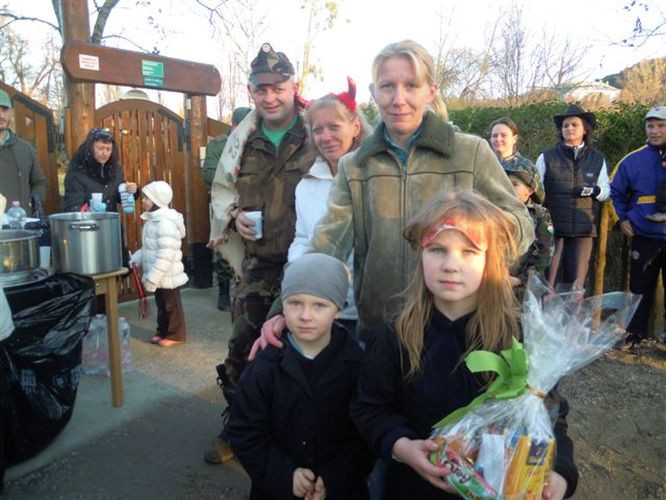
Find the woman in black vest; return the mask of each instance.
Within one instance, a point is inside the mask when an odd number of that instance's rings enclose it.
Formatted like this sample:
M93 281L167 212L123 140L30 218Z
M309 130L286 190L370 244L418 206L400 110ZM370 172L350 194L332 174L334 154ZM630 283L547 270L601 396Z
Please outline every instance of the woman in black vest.
M597 216L599 203L609 196L610 190L606 162L602 153L589 145L590 134L596 123L595 115L576 105L570 105L563 114L554 116L554 122L560 134L560 141L553 148L543 152L537 159L536 166L542 178L546 195L544 206L550 211L555 231L555 250L548 274L549 284L554 287L558 283L571 284L575 290L584 287L594 240L597 235Z

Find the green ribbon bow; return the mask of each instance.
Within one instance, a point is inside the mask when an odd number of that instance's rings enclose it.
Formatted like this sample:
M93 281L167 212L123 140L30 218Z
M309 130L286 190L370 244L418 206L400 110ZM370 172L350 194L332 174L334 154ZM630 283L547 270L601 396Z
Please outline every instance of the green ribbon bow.
M527 385L527 358L522 344L513 337L511 349L501 351L499 355L490 351L478 350L473 351L465 358L465 362L470 371L474 373L492 371L498 375L485 392L473 399L469 404L454 411L438 422L432 427L437 429L460 420L463 416L479 407L489 398L498 399L508 399L517 397L523 394Z

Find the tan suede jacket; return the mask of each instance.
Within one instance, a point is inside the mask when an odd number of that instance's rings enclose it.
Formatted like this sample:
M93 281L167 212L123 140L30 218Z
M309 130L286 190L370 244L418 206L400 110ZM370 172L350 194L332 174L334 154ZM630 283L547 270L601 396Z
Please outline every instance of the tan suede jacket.
M362 334L386 321L397 310L398 301L391 300L406 288L413 265L414 253L402 235L406 223L437 193L451 189L467 189L479 192L515 218L517 225L516 237L520 253L524 253L534 239L533 225L525 205L516 198L512 185L486 141L476 136L458 132L431 112L427 112L419 134L404 166L384 138L385 127L381 124L358 150L343 157L329 196L327 213L317 226L309 251L326 253L345 261L352 247L354 251L354 291L359 314L360 330Z

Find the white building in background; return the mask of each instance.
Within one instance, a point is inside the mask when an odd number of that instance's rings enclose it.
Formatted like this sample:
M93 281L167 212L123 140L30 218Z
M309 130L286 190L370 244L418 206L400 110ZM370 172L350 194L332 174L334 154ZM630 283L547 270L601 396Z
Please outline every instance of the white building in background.
M561 97L564 102L579 102L585 99L587 96L595 94L603 94L609 101L613 102L619 99L621 90L606 83L599 80L591 82L584 82L574 87L568 89Z

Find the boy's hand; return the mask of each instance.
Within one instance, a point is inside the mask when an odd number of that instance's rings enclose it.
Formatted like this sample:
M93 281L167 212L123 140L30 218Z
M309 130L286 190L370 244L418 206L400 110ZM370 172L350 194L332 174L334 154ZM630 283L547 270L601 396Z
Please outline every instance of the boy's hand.
M296 497L303 498L310 493L314 491L315 485L315 476L313 472L306 468L298 468L294 470L293 477L293 493Z
M551 471L548 476L547 480L542 493L542 498L545 500L559 500L563 499L567 488L567 483L563 476L553 471Z
M429 461L429 454L438 450L439 446L433 441L429 439L425 440L410 440L404 436L396 441L393 447L393 452L394 458L410 467L431 484L437 488L450 493L455 493L455 490L445 482L443 478L450 473L449 469L445 467L434 465Z

